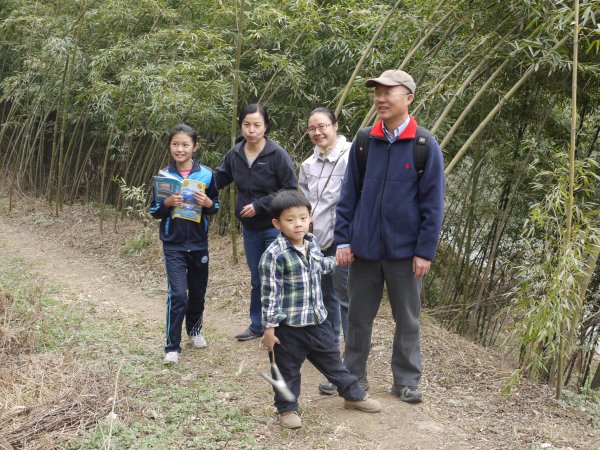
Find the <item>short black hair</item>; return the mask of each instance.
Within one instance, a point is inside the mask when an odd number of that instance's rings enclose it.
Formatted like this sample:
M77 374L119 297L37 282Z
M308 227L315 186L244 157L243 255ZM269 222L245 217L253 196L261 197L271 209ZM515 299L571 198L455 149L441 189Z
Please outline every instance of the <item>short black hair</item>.
M311 204L307 198L303 194L296 190L290 190L288 189L279 191L272 200L270 204L270 208L271 214L274 219L279 219L284 210L294 207L299 207L303 206L307 207L309 214L311 211Z
M258 112L263 118L265 125L265 134L269 133L270 127L269 113L266 108L262 105L258 103L250 104L243 107L240 112L238 118L239 126L241 127L244 120L247 115L252 114Z

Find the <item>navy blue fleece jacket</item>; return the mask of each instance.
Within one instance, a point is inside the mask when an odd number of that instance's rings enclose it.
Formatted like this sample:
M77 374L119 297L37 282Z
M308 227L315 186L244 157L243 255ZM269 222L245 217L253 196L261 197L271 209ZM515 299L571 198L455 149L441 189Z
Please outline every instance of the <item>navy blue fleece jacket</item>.
M353 254L366 260L376 261L381 259L398 260L412 258L416 256L429 260L434 259L439 239L443 217L445 184L443 155L437 142L432 138L428 139L428 158L422 178L418 179L413 158L413 150L417 127L416 121L411 117L407 129L391 144L385 136L381 120L371 130L370 144L363 186L361 193L355 142L351 147L345 179L336 211L336 221L334 239L337 245L350 244Z

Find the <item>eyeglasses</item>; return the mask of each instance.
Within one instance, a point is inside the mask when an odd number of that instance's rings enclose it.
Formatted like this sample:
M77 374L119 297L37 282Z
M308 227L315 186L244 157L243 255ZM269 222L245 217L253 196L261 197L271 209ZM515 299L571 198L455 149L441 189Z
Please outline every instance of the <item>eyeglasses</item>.
M382 98L386 99L393 96L408 95L413 95L409 92L403 92L405 93L396 92L383 92L381 93L373 93L369 94L369 99L372 101L379 98Z
M329 126L334 125L331 123L327 123L329 124L319 124L315 127L308 127L308 129L307 130L309 134L312 134L316 133L317 130L322 133L326 132L325 131Z

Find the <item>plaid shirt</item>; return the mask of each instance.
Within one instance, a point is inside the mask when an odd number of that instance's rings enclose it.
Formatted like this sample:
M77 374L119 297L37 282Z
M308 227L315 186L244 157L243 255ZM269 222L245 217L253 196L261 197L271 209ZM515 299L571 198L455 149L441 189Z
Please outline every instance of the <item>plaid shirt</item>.
M323 302L321 287L321 273L331 273L336 265L334 257L324 257L312 234L306 233L304 242L307 249L307 257L293 247L291 242L281 233L271 244L262 255L259 266L261 280L262 322L265 327L274 327L284 323L289 326L301 327L323 322L328 315Z

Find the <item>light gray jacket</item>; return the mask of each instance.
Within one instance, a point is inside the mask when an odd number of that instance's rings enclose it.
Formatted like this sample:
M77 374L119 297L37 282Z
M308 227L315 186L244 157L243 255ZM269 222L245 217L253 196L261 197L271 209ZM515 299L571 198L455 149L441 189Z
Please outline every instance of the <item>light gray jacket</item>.
M313 211L313 232L321 249L325 250L333 244L333 236L336 214L336 206L339 200L342 183L345 175L351 143L343 135L338 135L336 144L326 158L321 158L321 148L315 146L313 155L304 161L300 168L298 183L304 194L310 201Z

